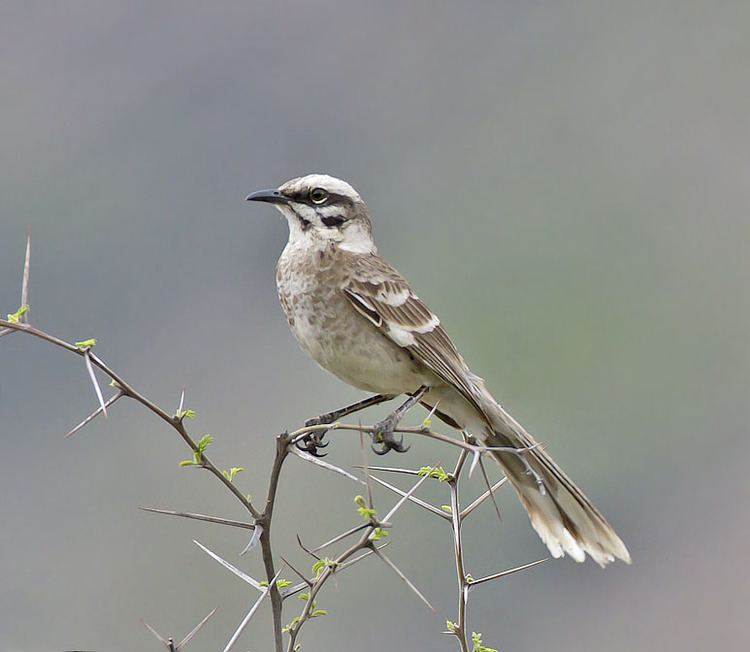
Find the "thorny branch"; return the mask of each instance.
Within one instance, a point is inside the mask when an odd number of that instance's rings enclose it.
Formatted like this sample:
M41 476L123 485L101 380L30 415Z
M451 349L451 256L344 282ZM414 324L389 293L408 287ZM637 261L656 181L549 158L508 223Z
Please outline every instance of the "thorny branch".
M275 652L284 652L283 632L289 633L286 652L295 652L300 649L299 638L304 625L311 619L326 613L316 607L316 598L331 576L371 555L378 557L434 612L433 607L419 590L382 551L389 543L377 543L388 535L391 517L408 501L451 523L458 590L458 608L456 622L447 621L448 634L455 635L461 652L495 652L481 644L481 635L468 636L466 614L469 592L476 586L540 564L544 559L476 579L465 573L462 534L463 521L489 497L494 503L494 492L506 482L505 477L491 486L481 459L489 451L500 450L518 455L525 462L525 449L489 448L478 444L464 432L463 441L432 431L429 416L420 427L397 427L395 433L428 437L459 449L459 456L452 473L446 473L438 465L418 470L383 467L368 468L365 454L363 468L368 499L357 496L355 501L365 522L336 536L312 550L299 545L315 559L312 578L308 578L285 560L285 564L304 581L300 584L280 590L271 539L271 531L276 497L284 463L290 453L304 460L357 481L363 482L343 469L298 450L295 445L315 433L346 431L374 435L377 427L337 422L320 424L321 418L309 420L305 427L276 436L276 451L270 474L264 508L260 509L234 485L232 475L219 469L206 454L206 445L189 434L184 422L190 411L183 411L184 389L176 413L170 414L140 392L93 352L97 340L70 343L28 324L31 237L28 233L22 279L21 306L17 312L0 321L0 337L17 332L23 332L82 357L99 402L98 409L65 435L71 436L83 428L123 397L136 401L171 427L193 452L194 461L186 463L209 471L242 505L252 518L250 523L206 515L153 508L141 508L147 511L253 530L253 535L242 555L259 542L267 581L265 587L200 544L201 548L262 593L228 641L225 652L230 650L265 597L270 596ZM459 481L470 455L472 459L470 472L479 462L488 490L462 510L459 495ZM447 483L450 493L450 507L439 508L415 496L416 491L429 477ZM379 518L373 504L371 479L401 497L383 518ZM409 491L404 491L371 474L371 470L421 476ZM306 590L304 609L285 628L282 624L283 601ZM162 637L150 625L144 624L170 651L180 651L213 615L215 609L178 644ZM358 540L333 559L321 558L315 553L358 533ZM107 376L116 392L105 401L95 373L95 368ZM351 414L383 401L386 397L372 397L346 409L345 414Z

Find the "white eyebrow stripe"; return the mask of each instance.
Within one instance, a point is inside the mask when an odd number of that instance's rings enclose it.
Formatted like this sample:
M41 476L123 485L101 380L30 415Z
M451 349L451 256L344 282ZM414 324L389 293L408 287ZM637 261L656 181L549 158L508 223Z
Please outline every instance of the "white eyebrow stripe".
M306 176L294 179L285 183L282 187L288 186L289 188L297 191L319 187L324 189L331 193L337 194L345 196L354 201L361 201L361 197L351 185L345 181L325 174L311 174Z

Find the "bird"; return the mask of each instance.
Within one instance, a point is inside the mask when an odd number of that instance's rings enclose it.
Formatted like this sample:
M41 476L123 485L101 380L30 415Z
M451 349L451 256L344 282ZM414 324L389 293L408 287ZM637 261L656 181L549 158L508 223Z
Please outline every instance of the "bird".
M291 179L276 188L254 192L246 200L273 204L287 221L290 237L277 263L276 280L279 299L290 328L299 345L321 367L351 386L376 395L313 421L317 423L330 423L348 413L404 394L409 399L374 429L373 439L378 453L407 450L392 434L404 412L419 402L449 425L471 435L484 445L510 481L534 528L554 559L567 555L581 563L587 555L602 567L617 559L631 563L629 551L607 520L534 438L494 399L482 378L472 372L438 318L417 295L404 277L377 252L368 208L358 192L346 181L324 174L312 174ZM311 452L325 445L319 436L307 439Z

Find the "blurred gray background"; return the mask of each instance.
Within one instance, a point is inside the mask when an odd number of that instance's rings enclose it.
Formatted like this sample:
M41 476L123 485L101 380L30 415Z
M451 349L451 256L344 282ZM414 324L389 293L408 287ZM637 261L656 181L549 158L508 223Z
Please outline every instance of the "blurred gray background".
M735 649L750 633L748 445L748 262L750 187L750 5L746 2L139 2L3 2L0 6L0 301L3 314L17 309L26 226L32 226L31 322L69 340L99 337L97 353L151 397L171 410L185 385L188 405L199 413L192 432L215 434L213 457L221 466L245 466L239 486L258 497L264 490L276 433L361 395L321 372L297 349L275 300L274 263L286 239L286 227L270 207L244 204L245 194L315 170L349 179L369 203L381 252L404 272L446 325L467 358L513 414L538 436L617 527L635 561L602 570L563 559L472 592L469 626L503 652L546 649L599 651ZM240 509L209 475L177 468L187 453L175 434L134 404L121 403L71 441L61 435L97 406L81 360L26 336L0 339L0 651L160 649L138 619L179 638L213 607L221 607L192 649L220 649L255 595L194 546L193 537L255 574L261 574L258 553L240 561L244 532L139 512L137 505L153 505L242 517ZM318 602L331 614L307 626L304 650L454 650L454 642L439 633L456 609L449 529L414 506L406 506L396 518L390 554L438 607L433 615L378 563L367 561L328 587ZM279 553L307 566L294 534L313 545L357 522L353 483L291 458L280 494L275 539ZM508 491L501 524L488 504L467 524L468 569L475 577L544 556L545 551ZM416 440L409 454L385 459L391 465L450 464L454 452ZM348 467L360 459L357 437L339 434L328 459ZM269 650L267 605L237 649ZM439 486L421 493L438 504L447 501ZM394 499L378 490L376 504L386 510ZM483 488L476 477L466 488L470 498Z

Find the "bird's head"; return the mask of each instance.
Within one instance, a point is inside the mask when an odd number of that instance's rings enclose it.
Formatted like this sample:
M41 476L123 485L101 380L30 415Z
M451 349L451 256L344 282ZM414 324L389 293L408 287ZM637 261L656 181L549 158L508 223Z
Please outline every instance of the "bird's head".
M345 250L357 253L370 253L375 251L367 208L360 196L349 183L337 178L321 174L313 174L288 181L276 189L262 190L248 195L247 200L271 203L286 217L290 231L290 242L319 246L332 244Z

